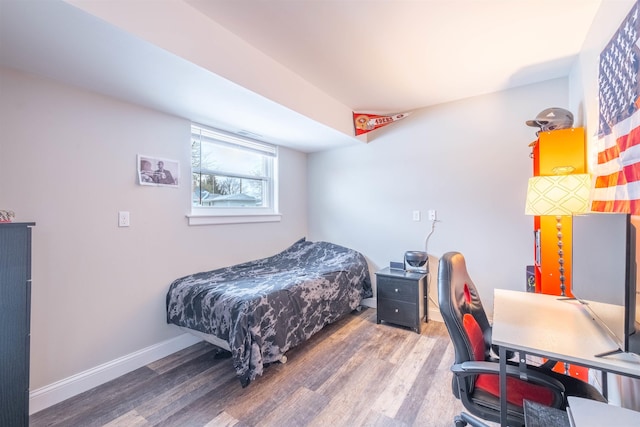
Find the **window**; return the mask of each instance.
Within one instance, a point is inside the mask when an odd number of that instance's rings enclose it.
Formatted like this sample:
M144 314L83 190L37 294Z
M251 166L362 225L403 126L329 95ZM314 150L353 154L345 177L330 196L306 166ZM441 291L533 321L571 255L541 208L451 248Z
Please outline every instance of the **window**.
M192 125L191 139L192 167L192 214L189 218L191 224L254 222L279 221L280 217L277 207L277 147L273 145L197 125Z

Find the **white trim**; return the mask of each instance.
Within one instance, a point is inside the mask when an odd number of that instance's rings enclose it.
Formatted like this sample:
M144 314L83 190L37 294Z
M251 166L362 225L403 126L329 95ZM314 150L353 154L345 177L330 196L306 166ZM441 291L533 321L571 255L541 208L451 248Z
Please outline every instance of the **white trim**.
M367 298L362 300L361 303L362 306L372 308L377 308L377 299L373 297L369 298Z
M444 323L444 320L438 307L429 303L428 320L430 321L434 321L442 323Z
M191 128L192 136L199 137L203 141L210 143L217 144L223 143L237 149L243 149L259 153L259 154L276 157L278 149L277 145L243 135L239 136L231 133L203 125L192 123Z
M266 214L244 215L187 215L189 226L197 225L222 224L252 223L269 222L280 222L282 214Z
M30 392L29 405L29 415L33 414L69 398L112 380L118 377L169 355L201 341L201 339L190 334L183 334L179 336L145 348L66 378Z

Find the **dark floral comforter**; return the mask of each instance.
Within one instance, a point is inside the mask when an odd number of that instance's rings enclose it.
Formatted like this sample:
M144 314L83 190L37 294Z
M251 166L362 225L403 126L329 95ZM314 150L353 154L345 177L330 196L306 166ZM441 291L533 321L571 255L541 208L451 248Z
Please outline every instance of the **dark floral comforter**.
M277 255L211 271L195 274L178 279L171 284L166 298L167 322L216 336L228 342L235 369L243 387L262 374L264 365L279 360L287 350L305 341L328 324L357 308L363 299L373 296L367 263L363 255L353 250L327 242L312 242L302 239Z

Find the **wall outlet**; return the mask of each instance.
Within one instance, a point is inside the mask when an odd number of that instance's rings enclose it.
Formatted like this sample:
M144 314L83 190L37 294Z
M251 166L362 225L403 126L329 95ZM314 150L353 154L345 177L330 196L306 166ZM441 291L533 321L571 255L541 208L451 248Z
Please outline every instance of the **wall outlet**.
M437 211L433 209L428 211L429 219L429 220L434 221L438 220L437 219L436 212Z
M118 226L121 227L129 227L130 225L130 216L128 211L119 211L118 214Z
M413 221L420 221L421 219L421 212L418 210L414 210L412 214L413 216Z

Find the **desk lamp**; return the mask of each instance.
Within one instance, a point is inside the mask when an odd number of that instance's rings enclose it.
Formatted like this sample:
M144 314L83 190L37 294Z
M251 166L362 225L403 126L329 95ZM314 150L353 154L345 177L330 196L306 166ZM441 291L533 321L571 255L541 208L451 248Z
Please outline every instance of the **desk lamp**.
M589 198L591 186L591 178L589 174L569 174L565 175L537 176L530 178L528 184L525 214L540 216L556 216L556 225L557 231L561 296L565 296L565 284L562 233L562 217L585 212L589 209Z

